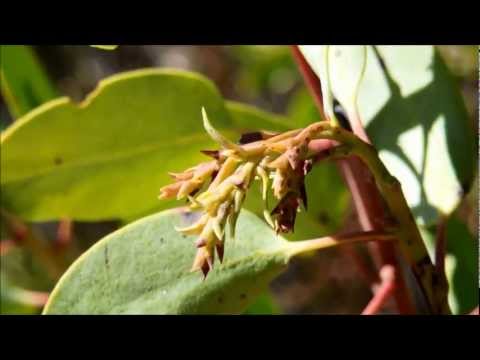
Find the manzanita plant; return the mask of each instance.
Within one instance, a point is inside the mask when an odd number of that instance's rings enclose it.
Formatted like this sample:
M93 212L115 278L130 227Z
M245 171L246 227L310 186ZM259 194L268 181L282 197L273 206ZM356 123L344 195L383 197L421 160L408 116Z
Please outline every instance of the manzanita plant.
M164 314L243 313L265 290L270 282L286 269L291 258L316 250L362 242L372 243L371 252L380 255L379 288L364 313L375 313L390 295L394 297L400 313L446 314L464 312L478 306L478 294L456 289L447 258L463 263L463 283L476 280L478 271L473 241L446 247L444 230L432 241L432 226L452 228L449 219L470 187L475 171L473 139L462 100L435 47L343 46L292 46L294 58L317 106L319 116L303 124L222 99L215 87L206 79L194 73L169 69L146 69L115 75L105 80L79 105L64 97L30 107L21 101L22 91L15 88L15 67L9 64L18 48L1 46L7 60L2 65L2 91L18 119L2 133L2 230L23 241L46 264L53 279L59 278L42 312L46 314ZM311 186L323 180L314 169L327 162L336 162L351 192L362 231L342 231L297 242L283 237L297 232L296 222L300 212L309 214L309 205L329 196L328 190L312 198ZM62 219L63 229L72 220L95 221L121 218L126 225L96 243L63 272L65 261L23 223ZM34 137L39 150L33 153L28 147ZM103 49L114 49L116 45L94 45ZM461 140L462 148L453 145Z

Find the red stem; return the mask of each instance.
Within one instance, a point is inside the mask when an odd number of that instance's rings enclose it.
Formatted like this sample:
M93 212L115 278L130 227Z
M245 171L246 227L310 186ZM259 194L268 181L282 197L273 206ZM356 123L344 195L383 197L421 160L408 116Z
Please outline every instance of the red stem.
M363 311L361 315L372 315L377 314L388 300L394 293L396 285L395 276L395 268L389 265L385 265L380 271L380 275L382 282L373 297Z
M0 256L4 256L5 255L12 249L18 246L16 242L13 240L9 239L5 239L0 242Z
M375 184L373 177L367 167L358 158L352 157L351 158L338 161L341 172L344 179L351 192L353 201L357 212L362 229L366 231L377 230L382 230L386 221L382 199ZM396 256L394 244L390 243L372 244L378 251L380 256L380 260L383 266L390 265L395 269L396 277L396 282L394 290L394 296L400 313L406 314L414 313L414 309L399 265ZM320 81L314 73L304 58L297 46L292 46L293 57L296 61L301 73L321 115L323 116L323 105ZM369 142L368 138L359 118L350 119L353 132L363 140Z
M20 293L21 302L29 305L41 308L42 307L47 303L50 293L48 292L42 292L38 291L26 290L22 289Z
M442 277L446 277L445 270L445 259L447 243L446 234L446 225L448 218L444 216L440 220L437 229L435 249L435 266L438 272Z
M323 102L323 98L321 88L321 84L313 71L304 58L299 49L298 46L292 45L291 47L295 61L300 69L303 76L305 82L310 90L311 95L313 98L322 119L327 119L324 113Z
M479 315L479 308L477 305L477 309L476 307L471 313L468 314L471 315Z
M72 230L73 224L71 220L67 219L63 219L58 223L57 234L55 244L58 250L65 249L71 241L72 237Z

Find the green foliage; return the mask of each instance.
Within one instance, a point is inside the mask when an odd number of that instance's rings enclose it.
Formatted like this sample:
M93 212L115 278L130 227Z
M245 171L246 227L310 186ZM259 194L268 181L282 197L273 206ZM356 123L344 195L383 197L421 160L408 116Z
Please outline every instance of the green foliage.
M230 116L234 128L240 133L263 130L273 131L277 131L279 132L288 130L296 127L299 125L293 122L288 118L263 111L251 106L245 105L241 103L231 101L227 101L226 106Z
M32 109L58 96L56 91L50 83L41 65L30 47L22 45L2 45L0 48L0 56L1 60L0 75L1 91L13 117L20 117Z
M300 88L292 97L287 107L287 111L288 117L292 119L300 127L305 127L313 122L321 120L321 118L317 108L314 103L312 98L308 91L304 88Z
M40 313L39 312L38 308L32 305L25 302L25 296L24 292L20 289L12 285L10 280L2 271L0 274L0 314L8 314L27 315Z
M173 201L157 201L158 189L169 182L168 171L180 171L206 159L199 150L216 147L208 137L202 126L199 108L205 105L216 126L232 138L238 138L241 133L261 129L282 131L296 127L296 123L242 104L223 101L214 86L205 78L186 72L174 70L141 70L114 76L101 82L98 87L82 104L78 105L65 98L52 101L26 115L2 135L2 146L4 153L1 160L2 176L2 206L27 220L42 221L67 217L78 220L98 220L116 218L131 220L174 205ZM339 183L334 175L313 172L308 178L312 183L328 188L334 186L329 196L333 203L346 204L344 200L337 202L336 197L345 194L334 185ZM37 151L31 152L31 138L36 138ZM258 195L257 208L262 209Z
M237 90L242 94L249 97L254 97L266 92L270 92L280 94L288 90L295 82L297 75L289 48L286 46L270 46L246 45L229 47L230 51L240 65L238 72L235 77Z
M170 182L168 172L180 171L207 159L199 150L217 148L203 129L200 108L205 107L214 126L232 141L237 141L241 133L260 130L281 131L302 127L320 119L309 93L300 87L287 106L287 116L274 115L240 103L224 100L212 82L200 75L172 69L147 69L118 74L101 81L96 89L80 104L57 96L29 46L2 46L1 91L13 116L20 119L8 129L1 121L1 207L28 221L47 221L66 217L83 221L120 219L125 223L143 218L103 238L76 261L58 283L45 310L46 314L95 313L161 313L172 314L229 313L261 314L281 312L268 290L268 283L285 268L295 243L286 241L317 237L337 230L343 224L350 197L333 163L321 163L305 178L310 210L298 214L294 234L278 238L264 222L251 213L263 216L259 182L255 182L246 199L246 207L237 226L237 239L227 239L224 264L216 267L204 281L200 273L188 272L195 253L193 239L176 232L173 225L187 225L195 217L177 209L142 218L155 212L183 204L157 200L159 188ZM434 225L442 215L452 213L470 186L475 168L473 136L462 99L452 76L434 47L369 46L364 74L364 47L331 46L328 69L321 54L325 47L301 47L307 60L351 118L359 115L388 169L401 181L403 190L432 255L434 244ZM247 97L270 91L279 94L291 90L298 77L287 46L243 46L233 48L232 52L242 66L237 74L238 90ZM478 305L478 244L463 223L452 215L447 225L448 251L446 261L447 275L450 285L449 301L454 313L465 313ZM45 291L52 285L34 258L21 249L14 249L2 258L2 287L0 313L34 313L39 310L25 301L29 294L19 287ZM90 45L99 49L112 50L118 45ZM323 81L328 70L330 82ZM270 207L275 203L270 195Z
M174 225L182 226L190 224L194 217L178 208L153 215L126 226L101 240L79 258L61 279L54 290L45 309L45 314L158 314L241 313L265 290L269 282L285 267L289 257L289 243L279 237L263 222L254 215L244 212L240 215L237 225L237 239L227 238L224 263L216 267L204 281L201 273L189 271L195 251L194 237L182 235L174 229Z
M54 284L51 278L47 276L46 268L36 259L34 255L23 248L17 247L7 251L9 252L1 257L1 272L16 286L32 290L46 291L52 288Z
M474 161L473 133L468 124L467 114L460 94L446 66L433 46L378 46L368 48L366 69L358 92L358 106L360 117L386 166L400 181L407 200L418 223L427 225L435 223L441 214L449 214L456 208L464 193L468 190L472 180L475 166ZM330 63L335 65L330 67L331 88L334 96L339 100L349 114L355 114L354 104L351 100L353 95L344 91L346 85L353 88L364 60L362 47L333 46L330 50ZM322 77L321 69L323 65L322 47L306 46L301 48L313 68Z
M272 295L266 292L257 297L256 301L244 312L244 314L251 315L276 315L282 313L279 307L276 303Z
M167 171L174 171L190 166L204 158L199 151L213 145L203 130L199 110L203 105L208 109L219 128L225 128L229 124L228 115L220 96L212 84L202 77L188 73L172 70L142 70L114 76L101 82L96 90L81 104L75 104L66 98L54 100L29 113L2 134L2 206L28 220L41 221L65 217L81 220L95 220L132 217L158 206L158 188L169 180ZM36 141L36 152L31 151L32 138ZM173 205L165 202L164 207Z
M114 50L119 46L117 45L89 45L92 47L104 50Z
M459 220L457 216L453 215L447 220L445 233L447 245L445 263L445 272L450 285L449 294L449 303L454 314L465 314L479 305L478 282L478 239L475 239L465 224ZM421 228L422 237L424 239L432 259L434 259L435 250L436 228L434 227L430 229Z

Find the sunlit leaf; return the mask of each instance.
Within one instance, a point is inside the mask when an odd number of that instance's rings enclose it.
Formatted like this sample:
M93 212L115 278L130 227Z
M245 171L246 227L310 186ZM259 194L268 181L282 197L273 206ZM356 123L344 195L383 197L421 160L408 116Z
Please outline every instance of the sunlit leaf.
M295 121L234 102L224 102L211 82L198 75L183 71L150 69L120 74L102 81L94 92L82 103L78 105L65 98L52 101L29 113L2 134L1 182L2 188L2 206L27 220L42 221L67 217L77 220L99 220L119 218L129 221L178 204L174 201L161 201L157 199L160 187L171 182L167 172L181 171L207 159L199 150L217 148L202 126L201 109L204 105L214 126L233 141L237 141L242 133L261 129L266 130L283 131L298 126ZM316 187L322 187L323 177L312 174L308 177ZM35 139L35 151L32 151L32 139ZM248 198L260 197L255 194Z
M90 45L91 47L98 48L104 50L114 50L119 46L117 45Z
M466 110L458 88L443 61L433 46L368 46L367 65L360 87L358 101L360 118L386 166L400 181L407 200L419 224L431 224L436 222L440 214L449 214L456 208L464 193L469 189L473 176L474 162L473 129L469 128ZM362 63L360 47L351 47L351 49L342 49L339 56L348 55L346 63L353 65L344 67L330 67L330 74L333 93L337 99L341 100L345 90L344 82L351 87ZM301 47L307 60L321 78L322 57L317 54L320 50L315 46ZM348 114L354 113L348 102L342 101Z
M230 122L222 100L214 86L202 77L180 70L142 70L116 75L101 82L96 90L81 104L76 104L67 98L61 98L45 104L24 116L1 134L2 149L1 166L2 206L27 220L42 221L64 217L80 220L94 220L131 217L150 210L159 204L158 193L160 187L170 181L167 172L185 169L205 159L200 150L212 147L212 142L203 129L200 110L202 106L206 107L216 127L224 130ZM163 202L164 207L172 206L172 202Z

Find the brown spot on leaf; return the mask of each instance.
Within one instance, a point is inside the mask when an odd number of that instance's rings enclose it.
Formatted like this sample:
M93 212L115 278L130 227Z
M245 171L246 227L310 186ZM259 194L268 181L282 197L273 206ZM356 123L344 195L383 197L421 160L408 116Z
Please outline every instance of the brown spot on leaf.
M108 246L105 246L104 251L104 260L105 266L107 269L108 271L109 267L109 259L108 250Z

